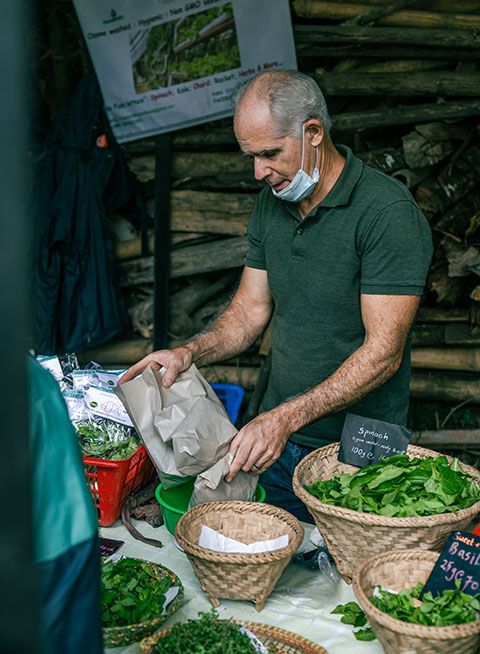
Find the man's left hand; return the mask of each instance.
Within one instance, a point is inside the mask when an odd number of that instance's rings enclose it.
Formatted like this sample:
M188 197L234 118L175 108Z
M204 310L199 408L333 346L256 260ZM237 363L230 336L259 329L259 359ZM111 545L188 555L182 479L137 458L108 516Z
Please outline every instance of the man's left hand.
M231 481L237 474L241 470L257 475L262 473L278 460L288 440L290 433L281 417L274 410L262 414L251 421L239 431L231 442L229 452L237 450L228 474L225 478L227 482Z

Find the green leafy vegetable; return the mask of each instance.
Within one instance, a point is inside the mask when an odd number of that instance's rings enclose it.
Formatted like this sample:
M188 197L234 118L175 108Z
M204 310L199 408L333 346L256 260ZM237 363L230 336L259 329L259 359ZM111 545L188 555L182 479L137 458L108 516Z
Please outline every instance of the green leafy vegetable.
M199 613L199 619L191 619L183 623L176 623L169 634L159 640L154 649L155 654L257 654L257 650L248 636L239 630L239 626L230 620L218 620L218 614L214 609L208 612ZM268 650L273 654L273 650Z
M424 595L421 601L419 599L424 585L420 583L413 587L396 593L376 586L374 595L370 597L370 601L380 610L401 621L429 626L436 626L440 627L467 623L478 619L478 613L480 606L478 596L471 596L461 591L461 582L457 580L455 589L444 590L435 597L429 592ZM341 622L360 628L353 632L357 640L371 641L376 638L361 607L355 602L349 602L344 605L339 605L330 613L342 615Z
M404 517L425 516L456 511L469 507L480 499L480 489L475 480L462 470L455 458L450 464L445 456L433 458L409 458L405 453L386 459L379 463L365 467L353 474L343 474L327 480L321 480L304 488L322 502L358 511L387 516Z
M476 613L480 608L480 603L477 597L469 595L461 591L461 582L457 580L455 589L445 590L434 597L430 592L425 593L420 603L418 599L424 586L420 583L413 588L404 590L399 593L394 593L390 591L378 588L375 595L370 598L371 602L380 610L403 622L415 623L428 626L445 626L468 623L476 619Z
M344 605L339 605L330 613L335 614L342 614L341 622L345 624L351 624L354 628L359 627L361 628L353 632L357 640L368 641L374 640L376 637L368 624L366 616L360 606L355 602L349 602Z
M122 558L115 562L108 561L102 565L101 582L101 602L102 622L104 627L124 626L149 620L162 615L165 598L165 593L173 584L167 575L159 578L154 569L148 562L130 558Z
M120 425L115 430L114 423L110 422L109 429L104 426L106 421L101 422L85 421L76 425L76 429L83 452L88 456L111 460L120 460L129 458L140 446L141 442L135 432L131 429Z

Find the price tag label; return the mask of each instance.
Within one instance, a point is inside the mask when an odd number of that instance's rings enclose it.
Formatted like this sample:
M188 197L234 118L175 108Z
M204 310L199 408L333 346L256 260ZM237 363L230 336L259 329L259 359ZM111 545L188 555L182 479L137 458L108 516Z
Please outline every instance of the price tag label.
M338 459L342 462L361 468L376 463L385 458L406 452L412 431L403 426L389 423L383 421L347 413L341 437Z
M461 589L465 594L476 595L480 592L480 537L470 532L457 531L450 534L438 559L423 589L422 594L430 591L434 596L446 589L454 589L457 581L461 581Z

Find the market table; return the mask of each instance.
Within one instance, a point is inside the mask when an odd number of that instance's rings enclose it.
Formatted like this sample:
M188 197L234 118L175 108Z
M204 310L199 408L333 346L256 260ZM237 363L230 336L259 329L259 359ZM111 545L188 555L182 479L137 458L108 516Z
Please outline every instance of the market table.
M383 649L378 641L368 642L360 642L354 638L351 626L342 624L338 615L331 615L331 611L336 606L356 599L352 587L341 580L335 594L327 599L323 593L317 594L311 584L303 596L274 591L267 600L265 608L260 613L256 611L253 602L222 600L218 610L220 617L251 621L262 622L295 632L321 645L331 654L383 654ZM169 568L177 574L183 583L185 591L185 602L161 627L167 627L180 620L197 617L199 611L207 611L212 607L201 589L193 570L185 554L175 546L172 536L165 527L154 528L146 523L133 520L133 523L145 536L162 540L163 547L159 548L136 541L119 521L109 528L100 528L100 535L107 538L119 539L125 542L118 554L135 557L159 563ZM109 648L104 651L113 654L138 654L140 650L137 642L128 646L115 648ZM301 550L313 549L313 545L308 541L312 526L305 524L305 538Z

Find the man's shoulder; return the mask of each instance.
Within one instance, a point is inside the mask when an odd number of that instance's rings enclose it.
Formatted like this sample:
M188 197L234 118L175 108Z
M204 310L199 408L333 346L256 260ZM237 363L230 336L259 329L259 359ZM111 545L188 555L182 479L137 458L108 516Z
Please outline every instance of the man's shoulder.
M356 188L356 195L359 201L366 201L374 203L380 208L385 207L393 203L403 201L412 203L416 205L414 198L406 186L400 181L366 164L363 164L362 173Z

